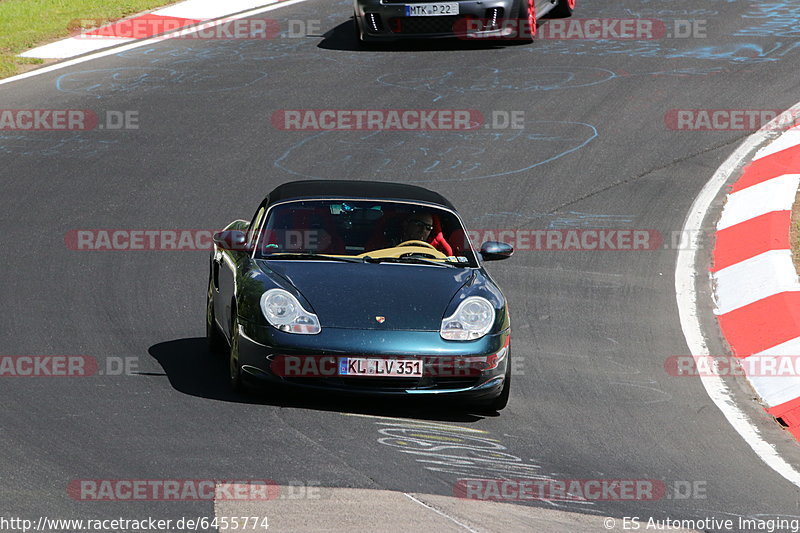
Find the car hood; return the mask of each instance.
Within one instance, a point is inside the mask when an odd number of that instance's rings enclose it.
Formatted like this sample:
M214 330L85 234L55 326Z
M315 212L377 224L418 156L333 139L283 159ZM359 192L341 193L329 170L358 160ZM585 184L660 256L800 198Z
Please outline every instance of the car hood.
M363 263L339 263L293 260L289 261L259 261L261 267L266 273L270 271L284 279L286 283L294 287L308 301L319 318L322 327L366 329L438 331L447 306L462 286L475 274L472 268L453 268L419 265L383 263L379 264Z

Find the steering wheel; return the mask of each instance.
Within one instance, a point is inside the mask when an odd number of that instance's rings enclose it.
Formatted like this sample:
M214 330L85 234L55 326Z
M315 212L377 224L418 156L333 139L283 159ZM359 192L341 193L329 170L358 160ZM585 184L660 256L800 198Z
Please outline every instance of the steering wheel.
M422 246L430 248L438 252L438 250L431 244L421 240L410 240L399 243L395 247L410 246Z
M432 245L426 242L419 240L409 240L387 248L365 252L356 257L389 258L391 257L398 258L417 255L437 259L446 259L447 255L437 249Z
M419 240L409 240L399 244L394 247L395 249L408 247L410 252L401 254L400 257L404 257L416 255L438 259L445 259L447 256L429 243Z

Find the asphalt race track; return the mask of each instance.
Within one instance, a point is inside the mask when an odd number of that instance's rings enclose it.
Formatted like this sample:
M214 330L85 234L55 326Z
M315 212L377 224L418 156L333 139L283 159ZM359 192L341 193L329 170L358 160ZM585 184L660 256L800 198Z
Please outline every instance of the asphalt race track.
M654 501L515 502L524 505L621 518L798 517L800 490L765 465L725 420L696 378L673 377L663 369L666 358L689 353L679 324L674 287L676 249L670 242L704 183L750 131L673 131L663 118L670 109L787 109L800 100L800 51L796 32L800 11L792 2L722 1L579 0L576 18L659 18L672 30L674 19L705 20L706 37L641 41L540 40L528 45L450 42L357 48L351 35L351 2L310 0L265 14L281 22L319 20L323 35L267 40L167 40L0 86L0 109L84 109L138 113L138 129L73 132L0 132L3 287L2 355L85 355L97 358L105 375L68 378L5 378L0 381L0 515L73 518L214 516L213 501L79 501L66 490L75 479L272 479L280 484L372 489L449 496L458 478L541 475L555 479L663 479L668 493ZM391 180L419 184L440 192L457 206L469 228L546 229L653 229L666 237L665 246L643 251L518 251L512 259L487 266L510 300L516 369L510 406L498 416L473 415L440 403L292 397L283 402L231 394L225 383L226 362L206 353L204 323L207 258L206 251L75 251L65 245L65 235L77 229L217 229L236 218L249 218L262 197L277 184L302 177ZM478 109L485 118L523 110L524 129L392 132L284 131L271 124L275 110L310 109ZM797 445L753 403L743 384L737 391L743 407L787 460L800 462ZM448 453L480 460L458 463L420 452L408 438L415 431L458 443ZM711 348L725 354L708 302L702 302ZM136 367L128 374L108 375L108 367L126 359ZM683 498L679 489L689 484L702 488ZM492 452L472 452L492 441ZM420 430L418 419L437 426Z

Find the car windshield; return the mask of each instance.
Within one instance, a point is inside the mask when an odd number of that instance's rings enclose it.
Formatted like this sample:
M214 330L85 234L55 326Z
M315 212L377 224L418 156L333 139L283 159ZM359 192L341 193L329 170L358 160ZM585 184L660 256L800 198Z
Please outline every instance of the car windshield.
M273 207L269 212L255 250L255 257L262 259L286 259L311 258L316 255L360 258L369 262L411 262L419 264L431 264L437 262L469 266L475 266L475 257L466 232L457 217L447 210L428 205L375 200L306 200L283 203Z

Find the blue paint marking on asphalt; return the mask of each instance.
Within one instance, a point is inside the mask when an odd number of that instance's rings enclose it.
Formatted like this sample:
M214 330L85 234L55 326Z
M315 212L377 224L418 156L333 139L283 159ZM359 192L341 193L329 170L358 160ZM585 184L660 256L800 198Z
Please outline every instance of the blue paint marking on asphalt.
M401 180L412 183L428 182L467 181L496 178L525 172L573 153L587 145L598 136L597 127L587 123L564 121L529 121L522 130L492 130L484 129L463 131L365 132L327 131L311 135L293 145L274 161L274 166L292 175L313 179L341 179L340 168L353 169L350 176L357 179L361 175L372 178ZM518 154L521 161L516 168L508 168L514 165L514 158L490 158L485 155L498 149L505 153ZM429 142L435 139L441 148L433 148Z
M729 62L737 64L775 62L800 48L797 38L800 34L800 3L783 1L766 2L750 0L750 8L741 16L747 26L732 33L733 37L752 37L777 39L770 42L746 40L722 45L711 45L682 48L674 45L687 39L673 38L660 39L650 40L620 40L542 39L536 42L536 46L527 48L527 52L539 54L546 53L601 56L626 55L626 56L665 59L692 59ZM713 9L713 1L709 0L699 9L675 9L663 1L653 2L642 0L642 7L632 9L614 6L608 6L592 11L593 16L624 18L636 17L661 19L668 29L673 26L677 32L676 23L701 23L705 29L721 11ZM738 0L720 0L720 2L730 3ZM702 37L692 37L693 42Z
M99 98L142 90L152 90L176 88L183 94L230 91L249 86L267 76L265 72L231 70L187 71L154 67L120 67L109 69L94 69L67 73L58 77L55 84L58 91L92 96ZM202 85L210 81L217 82L213 89L205 89ZM225 85L219 86L220 81Z
M620 41L601 40L595 41L543 41L541 45L529 51L536 54L546 53L601 56L622 55L633 57L644 57L668 59L697 59L723 61L738 63L751 63L774 62L796 49L800 45L796 42L777 42L766 46L755 43L735 43L713 46L704 46L687 49L667 47L656 41Z
M757 20L759 21L737 32L733 35L740 36L795 38L800 37L800 2L772 2L760 2L753 5L748 12L741 16L747 20Z

